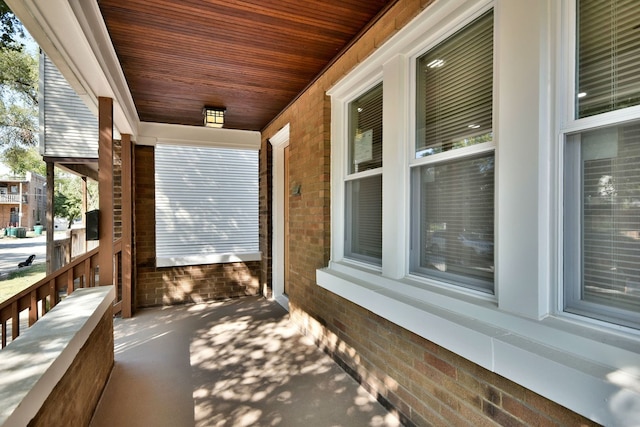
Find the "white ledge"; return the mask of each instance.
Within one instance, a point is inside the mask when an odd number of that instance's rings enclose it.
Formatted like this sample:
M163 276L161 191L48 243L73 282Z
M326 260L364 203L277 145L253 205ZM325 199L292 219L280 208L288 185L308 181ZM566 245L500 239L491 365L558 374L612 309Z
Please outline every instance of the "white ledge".
M386 279L380 275L332 262L330 268L316 270L316 277L318 285L394 323L475 363L603 425L616 426L640 426L640 357L637 337L621 337L612 332L608 334L585 327L580 328L559 318L533 321L500 310L490 302L479 300L474 301L413 285L410 279L397 280Z
M245 253L214 254L204 255L166 257L156 257L156 267L167 267L190 266L242 262L259 261L261 260L261 252L249 252Z
M0 426L26 426L36 415L49 395L68 369L107 310L111 309L115 296L114 286L104 286L76 290L8 345L0 351Z

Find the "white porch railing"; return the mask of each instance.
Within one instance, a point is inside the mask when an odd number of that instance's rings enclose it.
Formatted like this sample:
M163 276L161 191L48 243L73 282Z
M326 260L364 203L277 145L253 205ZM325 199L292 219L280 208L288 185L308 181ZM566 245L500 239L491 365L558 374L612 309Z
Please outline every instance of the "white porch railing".
M14 194L0 194L0 203L20 203L20 195L18 194L12 195Z

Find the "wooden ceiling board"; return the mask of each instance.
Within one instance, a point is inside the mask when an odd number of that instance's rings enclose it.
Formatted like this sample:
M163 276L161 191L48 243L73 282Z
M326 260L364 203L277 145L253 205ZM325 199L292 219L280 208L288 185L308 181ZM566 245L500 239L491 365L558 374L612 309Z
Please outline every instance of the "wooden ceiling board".
M202 125L202 108L206 105L226 107L225 128L252 130L261 130L301 92L378 14L396 0L187 0L183 1L157 0L99 0L99 5L129 86L141 120L191 125Z

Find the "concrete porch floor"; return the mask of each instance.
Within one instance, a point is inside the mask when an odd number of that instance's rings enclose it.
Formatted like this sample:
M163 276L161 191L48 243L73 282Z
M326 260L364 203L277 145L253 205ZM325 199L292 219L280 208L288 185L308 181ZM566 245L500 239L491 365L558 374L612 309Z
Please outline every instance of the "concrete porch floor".
M115 341L115 365L91 424L92 427L111 426L175 427L190 426L306 426L398 426L399 422L335 363L308 339L302 336L288 320L288 314L277 303L257 297L248 297L230 301L142 310L132 319L116 319L114 327Z

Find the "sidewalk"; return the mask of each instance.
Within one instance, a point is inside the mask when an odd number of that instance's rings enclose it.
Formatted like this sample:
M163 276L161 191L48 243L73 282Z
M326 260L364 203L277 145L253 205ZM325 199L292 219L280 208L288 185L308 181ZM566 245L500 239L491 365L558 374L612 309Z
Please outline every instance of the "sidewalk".
M0 240L0 280L6 276L10 272L18 269L18 263L25 261L30 255L35 254L34 264L46 262L46 236L42 236L22 238L18 238L3 236Z

